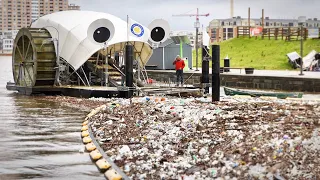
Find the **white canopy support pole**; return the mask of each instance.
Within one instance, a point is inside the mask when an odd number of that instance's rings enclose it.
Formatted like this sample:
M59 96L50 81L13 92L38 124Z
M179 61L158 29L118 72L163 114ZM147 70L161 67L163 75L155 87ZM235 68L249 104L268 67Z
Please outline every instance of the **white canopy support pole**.
M138 61L137 59L138 72L138 76L137 74L138 77L138 80L141 80L140 75L141 71L140 73L140 56L137 57Z
M80 67L84 75L89 87L90 87L90 83L87 77L83 68L83 65Z

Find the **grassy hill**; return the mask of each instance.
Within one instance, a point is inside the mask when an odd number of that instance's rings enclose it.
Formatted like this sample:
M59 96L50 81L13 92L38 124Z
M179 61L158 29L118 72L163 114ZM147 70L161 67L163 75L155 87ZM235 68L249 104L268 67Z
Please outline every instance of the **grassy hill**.
M275 69L280 70L290 70L294 69L289 65L286 55L288 53L295 51L300 55L300 41L295 41L275 40L248 38L236 38L219 43L220 44L221 57L220 66L223 67L223 60L227 55L230 59L230 67L252 67L258 69L267 69L271 70ZM303 43L304 49L304 56L308 54L311 50L315 50L320 53L320 39L308 39ZM201 50L199 50L199 67L201 67L201 61L202 57ZM193 52L193 66L196 67L195 53L195 49ZM210 52L211 55L211 49Z

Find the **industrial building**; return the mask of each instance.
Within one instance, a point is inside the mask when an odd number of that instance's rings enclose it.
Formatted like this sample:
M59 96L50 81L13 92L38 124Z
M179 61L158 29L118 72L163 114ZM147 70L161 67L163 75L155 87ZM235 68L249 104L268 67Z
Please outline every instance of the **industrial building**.
M71 4L68 6L68 10L80 10L80 6L79 6L75 4Z
M174 61L177 55L180 55L180 44L176 44L172 39L169 39L164 42L158 46L159 47L155 49L154 48L153 53L148 62L146 67L150 69L157 69L161 70L168 69L174 69L173 61ZM184 59L186 64L186 69L191 69L192 67L192 46L189 44L183 43L182 46L183 56L182 54L182 59Z

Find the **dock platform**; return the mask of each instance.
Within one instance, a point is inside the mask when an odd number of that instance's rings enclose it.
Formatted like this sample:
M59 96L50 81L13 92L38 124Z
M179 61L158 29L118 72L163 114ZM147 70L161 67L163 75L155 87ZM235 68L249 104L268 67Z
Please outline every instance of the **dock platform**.
M60 95L76 97L88 98L92 97L113 98L126 98L131 97L130 93L135 93L136 96L143 95L162 95L183 96L197 96L201 92L199 88L191 87L171 87L153 86L141 87L137 89L134 89L130 91L125 87L115 87L93 86L46 86L24 87L16 86L15 83L8 82L6 86L7 90L16 91L21 94L28 95L36 94L53 95Z

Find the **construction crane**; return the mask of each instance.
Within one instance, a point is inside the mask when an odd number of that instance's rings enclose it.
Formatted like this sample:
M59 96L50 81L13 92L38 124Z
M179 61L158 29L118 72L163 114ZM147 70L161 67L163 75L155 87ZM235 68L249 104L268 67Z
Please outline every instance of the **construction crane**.
M199 16L205 16L205 17L209 16L209 13L205 14L199 14L199 10L197 7L197 13L195 14L184 14L172 15L175 16L190 16L188 17L196 16L196 21L194 25L194 26L196 29L196 41L195 45L196 53L196 71L198 71L198 36L200 24L199 20Z

